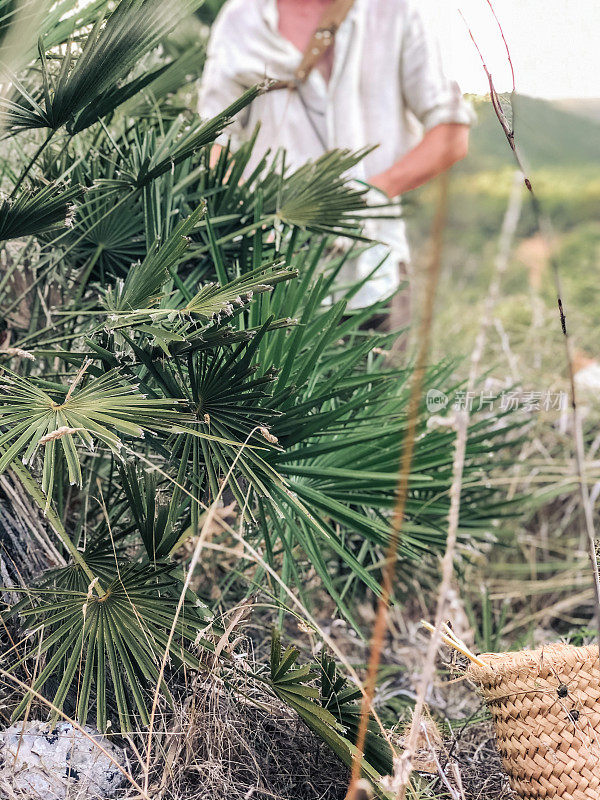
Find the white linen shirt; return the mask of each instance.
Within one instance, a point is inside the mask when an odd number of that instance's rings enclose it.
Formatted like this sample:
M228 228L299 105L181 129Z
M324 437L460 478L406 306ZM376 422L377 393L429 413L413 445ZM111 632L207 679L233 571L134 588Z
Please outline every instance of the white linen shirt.
M356 166L352 176L365 181L388 168L419 142L422 132L442 123L472 124L473 114L456 83L445 75L437 45L413 0L357 0L336 34L331 78L327 82L318 68L313 69L301 90L302 99L296 90L276 90L261 95L236 118L223 136L221 144L230 137L233 149L248 138L261 123L249 171L268 150L286 149L286 164L294 168L323 154L324 149L345 148L353 150L379 145ZM207 59L200 87L198 113L205 119L218 114L247 88L265 79L292 80L303 54L279 32L277 0L227 0L211 29ZM353 306L365 305L391 293L398 285L397 263L410 261L404 222L398 219L381 219L368 222L367 233L390 248L391 256L354 299ZM364 277L381 258L381 248L373 248L368 258L354 259L355 278Z

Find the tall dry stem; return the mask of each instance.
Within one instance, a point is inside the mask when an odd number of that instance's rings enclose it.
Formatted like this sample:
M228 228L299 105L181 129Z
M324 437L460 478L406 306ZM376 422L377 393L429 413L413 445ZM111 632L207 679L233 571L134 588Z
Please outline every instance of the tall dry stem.
M442 258L443 236L447 215L449 174L445 172L439 180L439 196L431 234L432 249L425 289L424 308L418 335L419 347L411 384L407 416L407 427L402 449L398 490L390 537L382 574L382 589L378 602L376 616L372 634L370 654L361 707L360 721L347 800L357 800L362 761L369 718L371 713L377 677L388 621L389 605L393 590L398 547L404 518L409 485L409 480L417 429L419 410L421 404L423 381L428 357L436 294Z

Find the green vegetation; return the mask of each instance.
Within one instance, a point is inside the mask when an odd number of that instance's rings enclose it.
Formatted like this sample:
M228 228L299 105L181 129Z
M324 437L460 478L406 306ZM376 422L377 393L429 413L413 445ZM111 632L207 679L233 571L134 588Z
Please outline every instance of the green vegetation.
M348 184L343 175L364 154L334 151L292 173L277 174L266 155L251 177L245 176L253 142L209 165L211 145L232 119L264 89L255 86L214 120L200 120L190 109L193 84L203 65L203 22L209 22L219 4L188 0L121 0L114 9L100 0L67 18L77 3L64 0L42 23L3 99L0 307L0 532L14 550L2 570L2 655L3 713L9 718L63 714L108 732L131 732L137 747L159 714L168 734L199 685L246 708L287 706L348 767L354 754L361 692L344 650L364 647L389 539L414 366L410 355L389 356L399 333L367 330L384 302L356 312L347 307L360 284L340 289L335 281L349 253L333 246L340 236L355 248L364 247L365 191ZM585 581L576 541L576 513L568 431L557 426L557 415L532 417L500 411L475 414L469 427L458 530L460 592L478 647L499 649L531 639L540 620L564 634L568 623L548 616L536 598L557 600ZM448 419L466 367L455 359L468 354L478 328L513 174L501 135L484 104L470 159L454 176L442 289L424 387L445 392L449 406L434 417L422 405L398 552L394 606L420 602L436 585L438 557L444 551L456 434ZM526 98L519 98L517 132L556 230L567 308L577 346L594 355L599 344L593 292L600 244L600 174L587 166L599 158L598 124ZM492 341L485 372L495 394L516 384L537 390L564 389L559 362L560 333L544 260L517 246L507 268L495 317L500 335ZM380 797L388 797L379 780L391 772L399 718L412 700L395 683L401 664L381 669L383 730L371 720L363 769ZM408 208L417 241L424 241L431 213L430 189ZM535 221L525 207L517 241L531 243ZM250 651L238 629L254 612L258 617ZM303 652L286 642L296 625L312 644ZM412 797L438 797L419 778ZM585 434L593 444L596 412L591 409ZM588 610L589 596L583 591L572 611ZM347 633L341 646L333 630L336 624ZM543 543L534 534L546 525Z
M55 562L39 575L13 571L14 582L3 617L6 642L3 676L26 676L31 688L11 704L12 718L45 711L40 696L81 723L92 720L100 730L142 731L150 725L157 703L165 714L192 673L223 675L230 690L247 680L290 705L348 766L354 749L360 689L350 686L326 654L313 666L292 667L298 654L274 638L270 664L240 672L228 639L228 614L257 591L273 606L280 626L291 612L319 636L313 614L323 603L361 634L356 606L379 596L381 565L390 534L412 367L386 357L397 334L366 332L361 328L384 304L348 313L347 302L361 286L347 287L334 305L327 302L347 254L336 254L331 243L338 236L361 242L365 191L348 185L342 175L363 155L336 151L292 173L276 174L266 157L251 178L241 181L253 143L209 166L209 147L231 119L262 90L255 86L214 120L200 120L184 106L191 65L201 66L201 46L180 48L177 37L161 43L180 18L198 5L125 0L83 31L52 28L4 101L6 132L0 169L6 194L0 213L5 269L0 291L5 317L0 396L0 470L3 505L15 510L23 493L36 508L29 523L51 535ZM397 555L400 581L395 600L420 576L435 575L435 558L444 548L452 469L452 429L428 426L425 408L420 415L407 510ZM502 464L513 422L482 418L470 428L459 538L469 556L489 541L500 520L514 515L514 506L480 476ZM371 727L364 770L375 781L391 768L391 751L375 725ZM227 567L214 580L193 573L214 541L214 518ZM458 389L449 360L428 368L425 388L440 388L451 398Z
M600 208L600 124L592 119L565 111L546 101L517 96L515 122L518 145L531 169L531 177L556 235L556 253L561 271L566 307L575 344L592 356L597 356L600 348L592 288L597 269ZM510 150L489 102L483 99L474 101L479 121L472 131L469 157L454 169L451 185L451 200L446 234L445 269L441 297L450 291L456 302L440 305L437 319L441 328L452 331L451 341L445 336L434 337L434 345L452 344L437 349L438 356L469 352L493 269L500 230L514 179L515 171ZM515 244L501 290L502 318L508 332L521 342L531 325L536 297L539 293L549 314L542 336L556 348L561 346L560 327L554 324L552 316L555 299L548 269L547 255L540 260L529 245L538 234L535 218L528 198L524 195ZM418 258L427 237L433 202L432 190L426 187L408 201L406 214L411 224L414 249ZM470 314L462 314L463 302ZM532 290L531 279L539 289Z
M564 393L564 412L525 414L530 426L520 457L503 480L529 497L530 510L503 540L493 556L466 573L461 588L477 638L502 650L568 635L573 625L590 624L592 595L588 564L579 533L580 507L574 480L573 447L568 408L568 382L563 340L549 264L550 248L538 234L529 200L524 191L522 210L491 322L484 359L487 380L495 391L510 390ZM600 171L598 122L547 102L519 97L516 106L516 138L526 161L532 165L531 177L554 229L553 251L561 274L563 301L578 368L600 360L596 282L600 257ZM494 275L501 228L515 174L508 145L490 106L477 102L480 124L473 129L470 156L453 174L440 297L453 300L437 303L433 349L438 358L470 352L483 316L488 287ZM597 390L580 389L588 456L588 479L591 488L598 479L596 434L600 409ZM432 212L433 197L429 189L418 194L409 208L417 259L421 253ZM467 374L467 359L458 368L458 374ZM484 620L495 636L483 635ZM507 598L511 605L509 618L503 610Z

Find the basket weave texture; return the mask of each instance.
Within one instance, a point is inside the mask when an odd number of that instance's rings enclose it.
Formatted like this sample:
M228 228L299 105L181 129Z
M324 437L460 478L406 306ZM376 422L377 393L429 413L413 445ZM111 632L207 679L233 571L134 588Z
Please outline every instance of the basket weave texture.
M524 800L555 798L559 800L600 800L600 662L598 646L578 647L561 644L552 644L538 650L515 653L487 654L480 657L490 668L471 664L467 674L480 688L494 720L500 754L513 789Z

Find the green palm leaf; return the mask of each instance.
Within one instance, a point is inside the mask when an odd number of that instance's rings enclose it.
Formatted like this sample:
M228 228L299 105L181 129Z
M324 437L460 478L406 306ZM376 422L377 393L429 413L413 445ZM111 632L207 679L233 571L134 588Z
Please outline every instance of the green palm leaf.
M357 188L348 183L347 174L364 156L368 151L352 152L344 150L327 152L313 162L309 162L284 179L277 197L272 205L265 203L264 211L268 214L272 210L277 219L290 226L296 226L325 234L340 235L346 233L352 233L360 238L360 228L366 206L366 187Z
M253 296L271 292L274 287L280 283L285 282L296 276L296 271L292 269L274 265L272 266L262 266L237 278L222 286L212 283L204 285L182 308L182 313L188 313L203 320L211 320L220 315L230 318L236 309L242 308L252 300Z
M294 667L299 654L295 648L289 647L282 653L279 633L274 630L271 643L270 684L275 694L299 715L308 727L326 743L346 766L351 767L357 751L351 739L346 736L348 725L341 721L345 716L335 702L341 698L337 692L343 688L338 682L336 692L324 682L332 675L331 663L327 660L322 662L320 672L326 676L322 683L322 696L312 682L320 673L311 670L310 666ZM379 786L382 774L390 774L379 770L391 764L391 752L387 744L374 728L369 729L362 765L362 774L371 781L375 796L381 800L391 800L391 796Z
M365 219L370 213L366 203L367 187L347 180L353 169L364 156L366 151L354 152L343 150L331 151L291 172L274 165L267 156L263 157L250 175L246 175L255 142L254 136L235 153L224 150L219 161L208 174L201 174L198 180L198 191L206 197L209 209L208 221L214 230L214 236L207 242L206 249L214 249L214 242L236 249L235 242L240 240L240 232L250 234L262 229L270 230L273 225L279 230L295 227L316 233L364 240L362 229ZM396 217L397 212L379 207L376 213Z
M185 379L178 384L181 398L185 398L201 432L213 434L213 439L200 439L187 433L177 436L170 448L173 461L178 464L180 480L185 480L188 469L194 477L191 487L192 496L200 501L207 496L207 503L217 498L222 480L231 472L227 483L242 508L245 504L242 483L250 485L261 495L268 493L266 483L278 482L278 476L267 465L254 445L263 450L276 442L269 431L269 426L277 412L261 407L260 400L269 395L269 386L275 377L272 373L256 376L257 369L252 363L253 356L267 328L263 327L250 341L244 341L229 352L225 349L218 355L203 350L187 354ZM198 508L192 507L192 528L197 523ZM198 465L203 465L204 470L200 473Z
M320 661L320 698L322 706L328 710L343 727L347 738L355 744L357 737L361 711L361 707L357 702L362 696L360 688L349 686L346 678L340 675L334 660L323 651ZM393 771L392 751L388 743L383 737L377 725L374 720L369 720L365 745L365 759L382 775L390 775Z
M99 17L88 36L78 57L73 57L74 47L70 40L60 59L60 65L56 74L49 70L44 47L40 41L39 49L42 89L41 93L30 93L20 81L12 81L21 99L1 101L10 130L14 132L39 128L55 131L68 123L74 133L95 122L99 114L106 115L157 75L134 79L133 83L117 88L137 64L140 58L159 43L161 39L200 4L200 0L122 0L107 18Z
M163 286L169 277L170 271L179 264L189 245L189 236L205 209L199 205L191 215L179 224L164 244L157 243L155 247L140 264L132 266L127 275L126 279L106 294L106 306L112 312L123 312L144 309L154 304L158 300Z
M0 436L0 447L3 451L0 461L0 473L6 469L14 459L20 456L25 463L30 462L40 447L44 446L43 490L47 496L47 505L51 501L57 457L61 451L67 465L70 482L81 487L82 479L80 459L76 445L83 444L90 450L94 449L95 441L99 441L119 456L125 438L143 438L145 432L168 431L186 417L175 409L176 401L145 398L115 371L91 379L82 385L74 387L62 386L50 394L32 381L6 370L0 381L0 426L4 431Z
M179 493L173 493L169 501L159 500L157 475L146 470L141 477L134 463L129 462L120 470L123 491L136 528L141 538L149 560L153 562L168 556L179 538L179 531L174 524L183 514L183 503L178 507Z
M73 567L53 573L54 588L31 590L29 599L5 615L5 619L17 614L25 620L29 629L42 635L36 652L44 664L30 687L39 693L58 675L60 680L50 699L56 707L62 708L67 701L75 706L76 717L82 725L88 718L92 704L96 707L96 726L105 732L114 711L117 715L119 729L126 731L148 724L154 688L158 681L161 664L175 616L181 584L163 567L157 570L149 566L132 565L121 569L106 586L100 597L87 589L65 589L65 579L69 582ZM168 653L173 667L183 666L196 670L200 669L200 661L193 651L195 645L211 650L210 642L200 637L210 629L211 623L202 606L186 606L175 627L175 634ZM19 718L26 709L31 697L26 694L14 712L13 719ZM173 702L164 679L159 687L167 702ZM20 658L10 669L18 669L26 658Z
M255 99L265 87L257 85L247 90L236 100L215 117L204 122L198 121L186 126L180 121L173 122L168 130L159 138L152 134L147 134L143 140L135 142L129 155L131 167L125 169L123 184L140 188L147 185L157 178L172 170L204 147L213 143L235 116Z
M107 8L110 0L91 0L83 5L75 0L24 0L20 5L27 31L27 37L19 41L23 63L27 63L37 56L37 40L40 35L43 39L47 50L58 47L72 38L75 33L84 29L95 22L99 13ZM8 6L10 10L7 14L7 22L12 19L15 4L13 0L2 0L3 7Z
M80 187L65 189L54 184L50 184L36 191L22 191L13 198L4 198L0 203L0 240L4 241L31 235L39 235L53 228L72 224L72 218L75 211L74 201L81 196L82 191Z
M115 110L119 106L126 102L155 81L165 72L169 65L164 65L150 72L141 75L122 86L117 83L98 96L95 103L86 105L78 114L74 123L68 125L69 133L76 134L86 129Z

